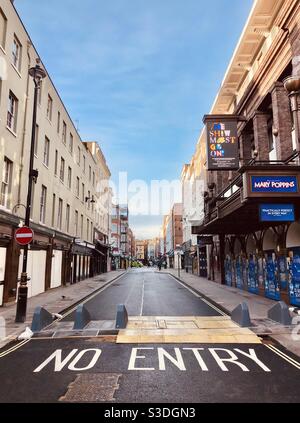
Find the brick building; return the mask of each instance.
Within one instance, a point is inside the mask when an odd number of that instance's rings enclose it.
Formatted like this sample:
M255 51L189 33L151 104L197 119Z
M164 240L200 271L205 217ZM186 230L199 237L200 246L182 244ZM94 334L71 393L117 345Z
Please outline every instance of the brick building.
M300 305L299 267L300 259L300 226L299 131L300 113L299 109L300 69L300 2L296 0L256 0L223 80L221 88L210 111L220 121L230 115L238 120L239 162L239 171L207 171L204 176L206 187L204 195L205 207L205 217L200 225L194 225L192 231L205 244L209 238L213 241L207 248L208 276L211 280L233 286L277 300L281 299L294 305ZM198 142L200 146L206 145L206 133L204 129ZM203 153L202 164L205 169L207 156ZM278 218L279 214L284 212L286 217Z

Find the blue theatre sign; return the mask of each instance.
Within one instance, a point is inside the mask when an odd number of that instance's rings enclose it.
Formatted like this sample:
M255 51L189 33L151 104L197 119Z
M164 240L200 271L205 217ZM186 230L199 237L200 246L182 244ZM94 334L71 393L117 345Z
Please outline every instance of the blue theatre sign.
M293 204L260 204L259 207L260 222L295 222L295 209Z
M243 175L243 196L244 200L248 198L277 198L300 197L300 192L299 190L300 186L299 172L280 172L276 173L252 171L247 170Z

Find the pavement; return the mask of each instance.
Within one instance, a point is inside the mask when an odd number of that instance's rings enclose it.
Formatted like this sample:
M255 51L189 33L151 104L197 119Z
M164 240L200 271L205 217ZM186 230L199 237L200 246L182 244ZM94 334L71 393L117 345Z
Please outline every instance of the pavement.
M84 298L94 293L125 273L123 269L102 274L95 277L84 280L72 285L68 285L53 289L28 299L26 321L23 323L15 323L16 309L16 303L13 303L0 308L0 349L13 340L27 328L25 327L30 327L35 308L41 306L45 308L50 312L54 314L56 313L60 314L65 310L73 306L79 302ZM1 335L5 332L5 336Z
M272 323L267 317L269 309L274 306L277 302L233 287L222 285L201 277L185 272L183 269L180 273L180 280L203 296L207 298L215 304L219 306L230 315L233 310L242 302L247 302L251 319L254 324L264 326L264 330L268 333L269 337L273 339L290 351L300 357L300 327L295 337L290 336L293 328ZM170 274L178 278L178 269L167 269L160 272ZM298 321L300 324L300 317Z

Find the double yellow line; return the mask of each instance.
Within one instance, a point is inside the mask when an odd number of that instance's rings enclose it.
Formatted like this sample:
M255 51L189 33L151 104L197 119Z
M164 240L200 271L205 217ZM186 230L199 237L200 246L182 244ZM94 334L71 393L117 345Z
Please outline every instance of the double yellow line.
M28 340L24 340L15 345L9 349L4 351L5 352L0 353L0 358L4 357L9 354L15 351L26 344L31 340L29 338Z
M297 368L299 371L300 369L300 363L295 360L274 346L272 345L265 344L265 346L280 357L286 361L290 364Z

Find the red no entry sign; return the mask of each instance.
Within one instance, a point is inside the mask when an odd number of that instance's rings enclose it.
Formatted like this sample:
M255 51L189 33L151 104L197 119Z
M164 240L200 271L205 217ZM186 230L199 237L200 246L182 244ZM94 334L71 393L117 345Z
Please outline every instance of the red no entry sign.
M33 232L30 228L26 227L23 227L16 230L15 237L16 242L20 245L27 245L31 243L32 242L34 233Z

